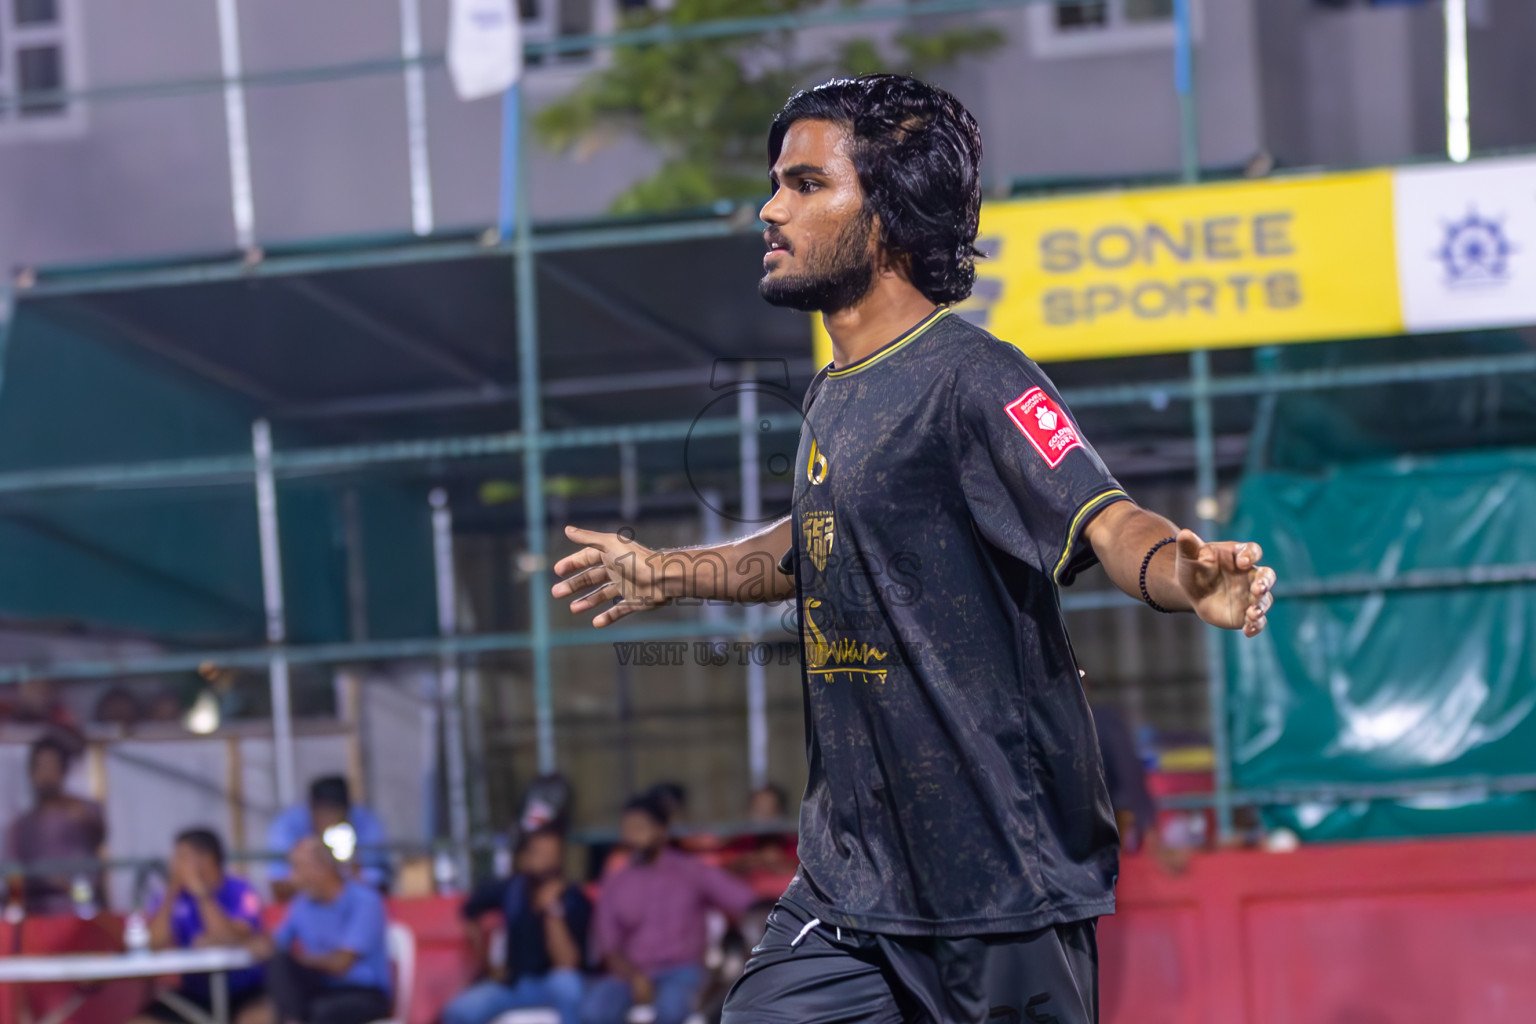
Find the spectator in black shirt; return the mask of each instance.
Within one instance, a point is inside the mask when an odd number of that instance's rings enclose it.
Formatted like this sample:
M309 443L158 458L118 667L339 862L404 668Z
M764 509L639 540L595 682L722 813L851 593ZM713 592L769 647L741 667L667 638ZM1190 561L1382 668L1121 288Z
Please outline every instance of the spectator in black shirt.
M548 827L525 835L518 848L514 876L481 885L464 904L463 913L472 943L489 976L453 999L442 1012L442 1024L486 1024L507 1011L531 1007L551 1007L559 1013L562 1024L578 1024L591 905L579 887L564 878L565 847L561 833ZM502 913L506 937L504 965L488 962L489 943L479 918L498 909Z

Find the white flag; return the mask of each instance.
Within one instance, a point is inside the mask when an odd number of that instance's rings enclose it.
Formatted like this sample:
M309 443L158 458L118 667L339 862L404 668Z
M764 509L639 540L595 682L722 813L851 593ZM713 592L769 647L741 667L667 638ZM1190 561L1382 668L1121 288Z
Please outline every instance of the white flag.
M522 71L522 44L517 7L512 0L452 0L448 35L447 62L457 95L463 100L472 100L503 93L517 81Z

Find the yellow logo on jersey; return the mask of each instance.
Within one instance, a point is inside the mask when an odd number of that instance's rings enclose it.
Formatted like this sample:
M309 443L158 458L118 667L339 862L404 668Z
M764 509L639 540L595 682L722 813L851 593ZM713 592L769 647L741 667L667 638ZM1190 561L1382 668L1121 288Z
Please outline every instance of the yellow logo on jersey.
M808 675L817 676L828 682L835 682L837 676L842 675L851 681L855 679L884 683L888 669L867 667L871 661L880 662L886 659L887 653L871 645L846 639L829 642L816 624L810 613L821 605L821 600L807 597L804 602L805 643L804 648Z
M835 540L835 520L833 511L807 511L802 513L802 532L808 555L818 571L824 571Z
M807 479L813 485L818 485L824 482L827 476L829 468L827 459L819 449L817 442L814 438L811 443L810 452L806 470Z

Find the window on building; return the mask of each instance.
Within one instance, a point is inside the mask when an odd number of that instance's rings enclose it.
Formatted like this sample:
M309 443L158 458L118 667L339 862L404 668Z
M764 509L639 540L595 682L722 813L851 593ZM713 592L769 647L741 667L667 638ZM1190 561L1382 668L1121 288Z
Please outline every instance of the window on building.
M1086 55L1171 46L1174 41L1173 21L1175 0L1055 0L1048 4L1033 4L1027 9L1032 49L1036 55L1045 57ZM1192 0L1197 36L1199 31L1199 2Z
M519 0L523 40L545 41L612 31L616 26L618 8L630 6L623 0ZM564 51L552 59L543 57L531 60L533 65L590 67L600 57L601 51L583 50Z
M0 0L0 136L11 137L50 133L60 125L71 121L74 106L58 94L72 87L70 59L70 28L71 0Z
M1056 26L1063 29L1111 29L1120 25L1135 25L1172 20L1174 12L1174 0L1058 0L1054 5Z
M1316 6L1332 8L1364 7L1371 6L1377 7L1394 6L1408 6L1424 4L1428 0L1313 0Z

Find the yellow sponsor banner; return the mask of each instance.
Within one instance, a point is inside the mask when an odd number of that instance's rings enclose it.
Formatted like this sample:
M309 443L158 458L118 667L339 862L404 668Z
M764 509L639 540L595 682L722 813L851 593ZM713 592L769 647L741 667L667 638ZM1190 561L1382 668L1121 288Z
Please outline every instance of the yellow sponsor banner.
M982 209L979 247L992 258L978 262L978 280L971 298L958 307L963 314L1041 362L1401 333L1402 325L1395 261L1391 171L1103 194L1063 199L988 203ZM814 326L816 359L830 359L830 342L817 316Z

